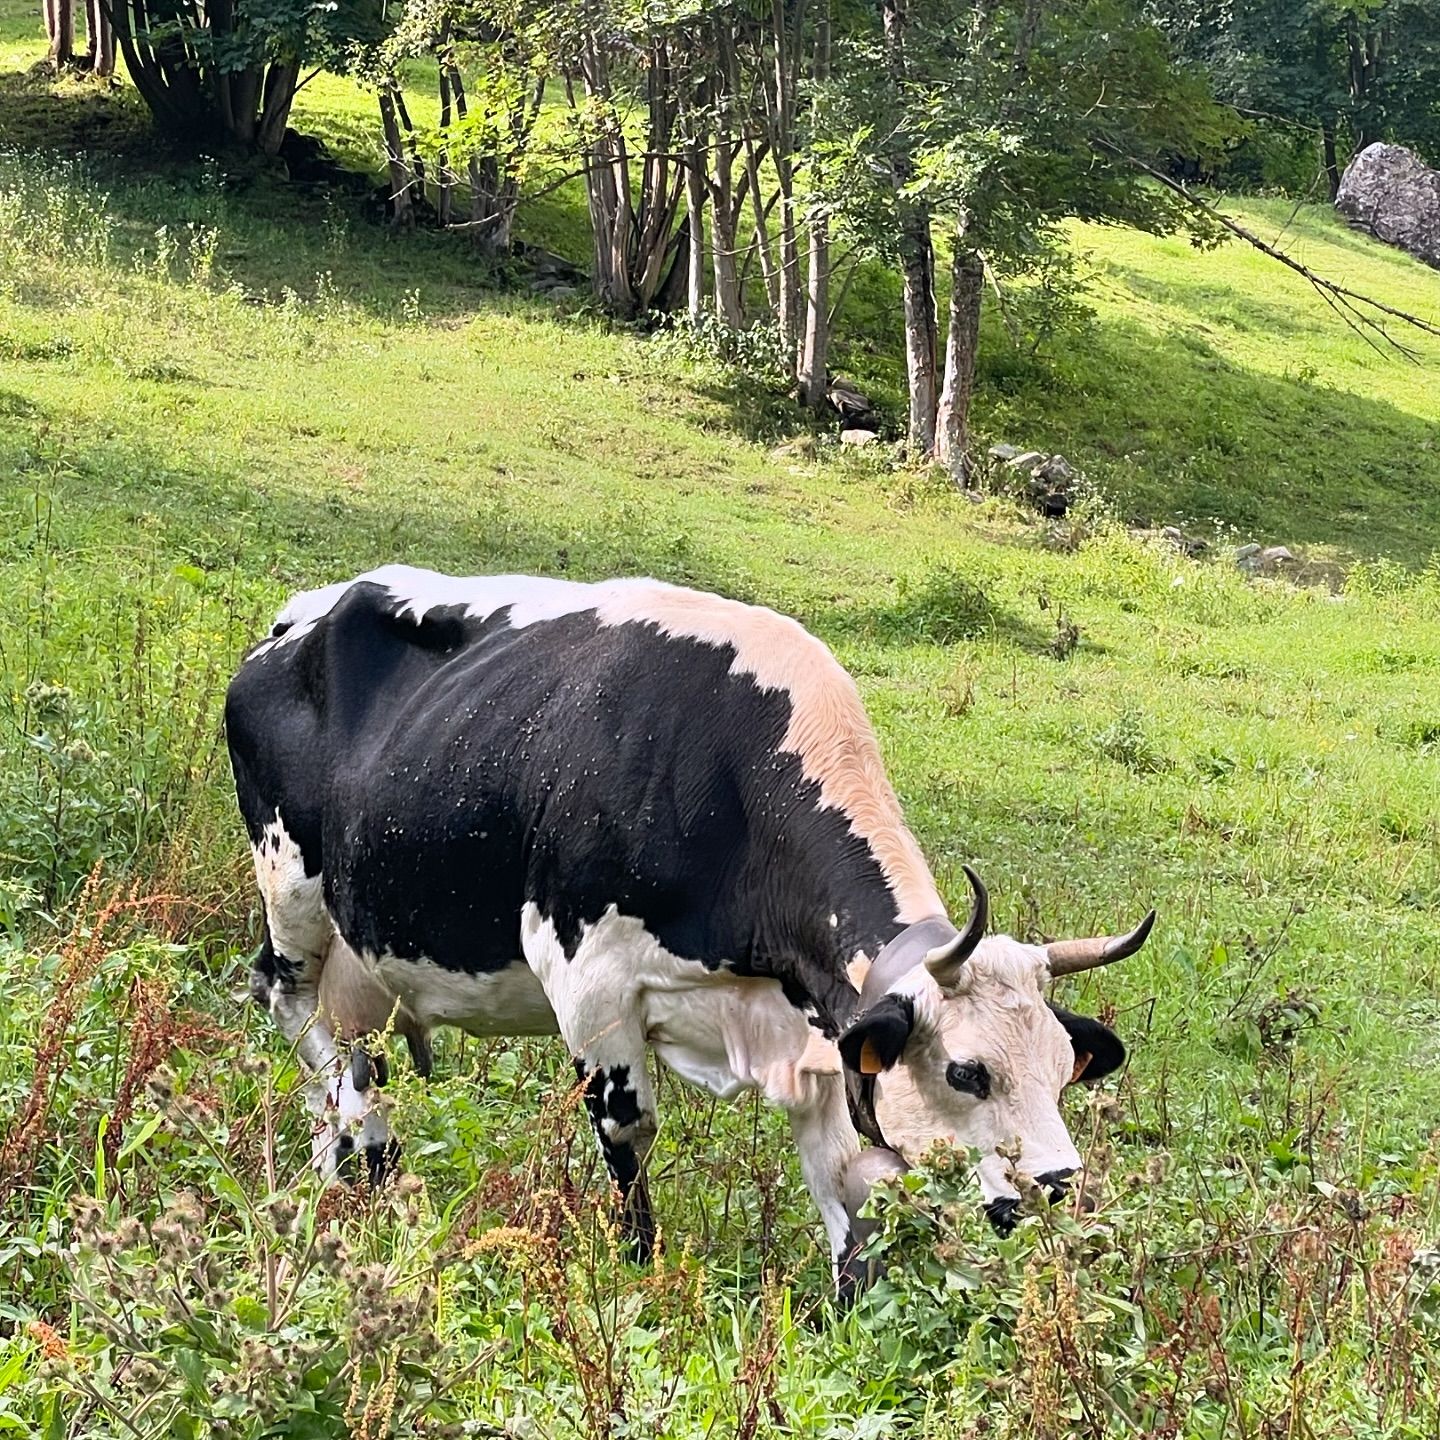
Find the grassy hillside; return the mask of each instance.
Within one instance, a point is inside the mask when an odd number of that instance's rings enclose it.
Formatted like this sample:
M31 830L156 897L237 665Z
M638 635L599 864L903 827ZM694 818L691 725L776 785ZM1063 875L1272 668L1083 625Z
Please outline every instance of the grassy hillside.
M941 1434L1433 1435L1440 1420L1436 1064L1440 1019L1440 595L1436 345L1423 369L1379 361L1294 280L1233 247L1209 254L1120 232L1076 230L1096 265L1096 322L1034 362L988 331L982 424L992 436L1066 451L1109 496L1059 531L874 457L774 451L799 418L738 380L478 274L463 248L434 235L394 238L333 201L137 153L126 101L0 74L0 512L0 1428L57 1436L434 1434L443 1420L482 1435ZM1109 1185L1097 1217L1039 1216L1002 1244L985 1231L964 1173L940 1163L888 1221L905 1261L854 1316L830 1313L823 1251L782 1125L750 1104L717 1108L666 1080L655 1190L668 1246L653 1272L628 1266L603 1221L602 1186L556 1044L448 1045L428 1091L396 1059L396 1126L422 1188L375 1198L300 1188L297 1221L272 1196L308 1150L293 1071L259 1017L238 1001L255 917L217 729L219 696L239 654L289 593L391 559L464 571L647 572L784 607L822 633L859 680L907 812L947 896L962 897L961 863L979 863L1005 927L1028 937L1119 927L1155 904L1163 919L1146 953L1067 990L1066 1004L1113 1015L1133 1054L1112 1102L1073 1100L1070 1120ZM1217 521L1237 536L1311 546L1345 570L1334 594L1184 559L1125 528L1134 517ZM1440 279L1308 212L1289 226L1308 263L1405 308L1440 314ZM896 373L881 281L857 285L849 369L883 389ZM93 163L19 153L26 125L113 136ZM104 1207L85 1259L65 1254L76 1193ZM1249 202L1238 213L1273 234L1289 213ZM349 1258L310 1243L333 1220ZM542 232L574 235L560 200ZM34 52L0 31L10 64ZM126 1228L171 1210L172 1229Z

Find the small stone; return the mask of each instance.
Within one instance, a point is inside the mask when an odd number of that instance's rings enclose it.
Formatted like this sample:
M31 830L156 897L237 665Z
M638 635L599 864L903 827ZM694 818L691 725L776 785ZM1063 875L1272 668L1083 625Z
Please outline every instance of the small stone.
M1005 443L998 443L989 447L988 454L991 459L1004 462L1012 460L1022 453L1020 447Z
M864 447L878 440L879 436L875 431L856 428L854 429L846 429L841 432L840 441L843 446Z
M1195 557L1209 548L1207 542L1187 535L1176 526L1165 526L1161 531L1161 536L1183 554Z
M554 300L572 298L576 296L578 292L573 286L562 284L551 287L546 293L548 298Z
M1009 468L1031 473L1038 469L1048 458L1041 452L1029 451L1015 455L1006 462Z
M770 452L771 458L778 460L812 459L816 450L814 438L808 435L804 435L775 446Z
M1052 483L1064 484L1076 478L1076 472L1063 455L1056 454L1051 456L1035 469L1034 473L1040 478Z
M1259 559L1262 566L1269 567L1277 567L1283 564L1294 562L1296 558L1288 548L1282 545L1269 547L1260 552Z

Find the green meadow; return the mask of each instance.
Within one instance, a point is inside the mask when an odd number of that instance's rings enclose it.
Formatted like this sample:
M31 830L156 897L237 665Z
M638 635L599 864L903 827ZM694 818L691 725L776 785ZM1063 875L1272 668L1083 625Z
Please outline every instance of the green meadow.
M968 496L879 446L851 453L753 380L658 336L613 331L584 302L535 299L521 267L484 271L453 237L391 234L350 198L161 153L128 96L36 76L35 22L10 0L0 6L0 1432L42 1436L644 1435L1434 1437L1440 1424L1440 566L1440 341L1406 334L1414 361L1367 346L1300 278L1251 251L1077 225L1094 314L1032 355L987 318L976 422L982 437L1065 454L1086 476L1084 501L1061 522L1040 521L997 484ZM1040 1212L1003 1242L986 1229L964 1166L942 1156L883 1204L879 1285L849 1314L830 1306L828 1262L782 1119L748 1102L720 1107L664 1077L653 1185L665 1246L648 1270L618 1253L597 1163L560 1043L446 1041L428 1087L394 1047L393 1120L412 1180L379 1195L314 1186L294 1061L242 994L258 917L219 727L224 684L288 595L393 560L463 573L649 574L785 609L825 638L859 682L897 790L946 897L965 905L964 862L986 877L1000 926L1025 939L1126 928L1155 905L1156 935L1139 957L1065 986L1063 1004L1110 1018L1132 1052L1123 1077L1068 1107L1105 1195L1095 1215ZM1319 207L1227 197L1227 212L1351 288L1440 322L1440 276L1350 231ZM837 366L890 406L901 397L898 304L886 275L859 277ZM327 77L298 114L353 164L374 163L367 97ZM563 191L523 214L525 238L585 261L573 196ZM1232 549L1251 541L1294 552L1279 574L1242 574ZM1173 523L1210 546L1192 560L1158 534Z

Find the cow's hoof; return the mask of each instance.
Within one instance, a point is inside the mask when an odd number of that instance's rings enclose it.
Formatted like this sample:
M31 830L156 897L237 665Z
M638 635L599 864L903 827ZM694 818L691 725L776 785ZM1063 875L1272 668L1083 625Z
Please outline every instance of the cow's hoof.
M337 1176L350 1186L368 1185L372 1190L378 1190L399 1172L400 1144L394 1139L359 1146L353 1135L343 1133L337 1140L335 1148L335 1169Z

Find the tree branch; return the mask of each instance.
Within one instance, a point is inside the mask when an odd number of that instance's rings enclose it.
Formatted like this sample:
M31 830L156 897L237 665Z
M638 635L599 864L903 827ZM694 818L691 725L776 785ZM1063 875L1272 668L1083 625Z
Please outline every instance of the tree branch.
M1306 279L1344 322L1373 348L1384 353L1374 334L1411 362L1420 363L1419 354L1392 335L1384 325L1361 306L1393 318L1440 339L1440 325L1345 287L1323 276L1269 243L1192 192L1183 184L1142 160L1127 154L1104 139L1093 139L1092 146L1103 153L1120 159L1157 181L1226 230Z

